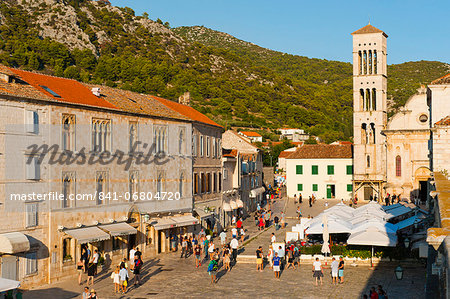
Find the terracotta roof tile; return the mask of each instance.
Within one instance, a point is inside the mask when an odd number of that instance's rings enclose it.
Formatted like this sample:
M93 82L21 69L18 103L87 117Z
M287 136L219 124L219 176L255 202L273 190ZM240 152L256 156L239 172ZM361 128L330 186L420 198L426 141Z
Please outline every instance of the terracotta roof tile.
M290 156L290 155L294 153L294 151L283 151L279 154L279 158L286 158Z
M345 158L352 158L352 152L353 154L352 145L347 144L343 145L314 144L307 144L300 147L286 159L322 159Z
M17 76L43 94L48 98L52 98L54 101L100 107L114 109L117 107L102 98L95 96L86 86L75 80L45 75L11 68L7 68Z
M445 75L440 78L437 79L431 82L431 85L449 84L450 84L450 73L449 73Z
M160 102L171 109L185 116L194 121L199 122L218 127L222 128L224 128L203 114L193 108L189 106L185 105L169 100L154 96L151 95L152 98Z
M248 137L262 137L259 133L248 131L240 131L240 133L241 133Z
M236 149L222 149L223 153L222 156L225 157L230 157L234 158L238 156L238 153Z
M386 33L379 29L373 26L369 23L369 24L353 32L352 35L357 34L362 34L379 33L383 33L387 38L388 36Z
M435 123L435 125L442 126L450 126L450 115L449 115L444 118Z
M153 116L186 120L190 120L189 118L169 108L153 98L151 96L130 91L104 86L82 83L89 89L96 87L100 88L101 98L109 102L123 111L139 114L143 114Z

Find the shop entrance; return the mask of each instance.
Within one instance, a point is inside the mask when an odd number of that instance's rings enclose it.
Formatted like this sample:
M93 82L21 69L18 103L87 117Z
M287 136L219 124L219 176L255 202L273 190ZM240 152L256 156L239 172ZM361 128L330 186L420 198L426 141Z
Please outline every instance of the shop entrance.
M427 181L419 181L419 198L421 202L421 203L426 202L427 198L427 192L428 186Z
M327 199L330 199L335 198L335 185L327 185Z

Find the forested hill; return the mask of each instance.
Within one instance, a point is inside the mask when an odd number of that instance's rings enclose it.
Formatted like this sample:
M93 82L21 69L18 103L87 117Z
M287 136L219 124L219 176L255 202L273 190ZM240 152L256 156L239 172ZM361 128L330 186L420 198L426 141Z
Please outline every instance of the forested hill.
M2 0L0 4L0 63L29 70L37 70L45 73L152 94L175 100L186 91L190 92L193 106L223 125L230 126L248 126L260 128L276 129L283 125L302 128L329 141L351 138L352 94L351 64L296 56L269 50L241 41L223 33L200 27L186 27L171 29L167 22L148 20L148 13L137 17L132 9L112 7L107 1L73 0ZM392 66L394 103L403 103L420 83L426 83L444 74L447 66L438 62L417 62Z

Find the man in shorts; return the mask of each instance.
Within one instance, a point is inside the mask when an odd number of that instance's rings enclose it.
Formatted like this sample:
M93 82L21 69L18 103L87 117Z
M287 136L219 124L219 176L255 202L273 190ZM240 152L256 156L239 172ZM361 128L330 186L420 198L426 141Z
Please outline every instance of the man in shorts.
M332 281L332 284L337 284L338 276L338 271L339 263L333 256L331 266Z
M194 249L195 259L195 263L197 269L200 265L201 267L201 248L199 244L197 244Z
M280 270L281 258L279 257L277 252L276 251L273 260L273 269L275 274L275 278L280 278Z
M256 262L257 266L256 270L262 272L263 270L263 257L262 246L258 246L260 247L256 250Z
M338 275L340 280L339 283L344 283L344 262L343 257L340 257L340 260L338 270Z
M323 271L321 263L317 257L313 264L312 268L313 272L313 276L315 279L315 285L318 286L318 280L320 280L321 285L323 284L323 280L322 279L323 275Z

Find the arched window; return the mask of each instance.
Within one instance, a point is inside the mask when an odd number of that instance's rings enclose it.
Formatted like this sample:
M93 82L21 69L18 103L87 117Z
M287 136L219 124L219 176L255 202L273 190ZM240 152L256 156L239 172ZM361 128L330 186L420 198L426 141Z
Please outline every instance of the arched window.
M369 142L369 143L374 144L375 144L375 124L373 123L371 123L370 126Z
M367 53L364 49L363 54L363 68L364 74L367 74Z
M372 96L371 100L372 104L372 110L376 110L377 109L376 105L377 107L376 102L376 90L374 87L372 90Z
M185 144L184 140L185 142L185 135L184 137L185 133L184 128L182 128L181 130L180 128L179 139L179 154L184 154L184 149L185 145L183 144Z
M365 123L364 122L361 126L361 140L362 144L367 144L367 127Z
M132 171L134 172L130 172L129 179L129 184L130 200L135 200L136 198L137 193L139 193L138 182L138 172L136 171Z
M365 95L366 111L371 111L372 109L370 99L370 89L366 89Z
M377 52L375 49L373 52L373 62L374 74L377 74Z
M368 65L369 69L368 73L371 74L372 74L372 52L370 49L368 52Z
M367 166L366 164L367 168L369 168L371 167L370 155L367 155Z
M396 174L397 177L401 177L401 156L399 155L397 155L395 160Z
M361 76L362 72L362 54L360 50L358 53L358 65L359 73Z
M157 195L160 196L161 196L161 192L164 190L162 190L163 178L163 174L161 173L159 173L157 177Z
M364 90L362 89L360 89L360 101L362 108L361 106L362 111L366 111L367 107L366 109L364 98Z
M63 179L62 177L63 183L63 191L63 195L62 208L66 208L72 206L72 203L75 203L75 201L71 201L69 197L70 197L70 195L75 193L75 173L73 172L63 172Z
M129 125L129 151L130 153L137 149L133 147L136 145L135 144L137 141L137 123L135 122L130 122Z

